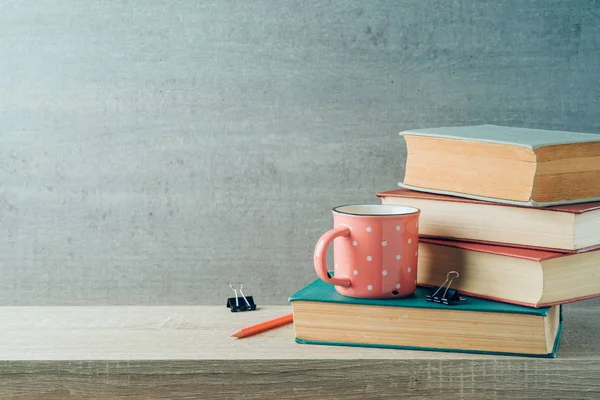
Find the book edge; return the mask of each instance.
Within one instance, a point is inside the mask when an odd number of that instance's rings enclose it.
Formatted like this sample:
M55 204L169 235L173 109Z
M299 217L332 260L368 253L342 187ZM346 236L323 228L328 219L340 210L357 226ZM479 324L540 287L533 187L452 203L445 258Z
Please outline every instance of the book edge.
M447 348L431 348L415 346L385 345L387 344L367 344L351 342L332 342L302 339L295 336L295 342L299 344L314 345L340 346L349 347L380 348L396 350L423 351L469 354L495 355L506 356L528 357L541 358L555 358L559 347L560 337L562 329L562 320L559 324L557 335L552 352L544 354L537 354L523 353L490 351L478 350L451 349Z
M428 240L434 240L458 242L463 242L471 244L479 244L506 248L510 247L518 249L542 251L546 252L559 253L565 255L574 255L600 249L600 244L578 249L564 249L545 247L525 245L516 243L512 243L480 240L479 239L461 238L445 236L419 235L419 238L425 239L424 242Z
M404 188L420 192L460 197L488 202L492 202L510 205L513 205L531 208L536 207L545 208L543 207L583 203L600 201L600 197L571 200L548 202L537 202L533 200L529 200L528 202L511 200L498 198L494 198L457 192L434 189L426 188L415 186L402 182L398 182L398 186Z
M488 244L480 242L453 240L447 240L435 239L427 237L420 237L419 241L423 243L456 248L463 250L496 255L513 258L515 258L537 262L541 262L555 258L568 257L590 252L592 251L570 253L528 248L513 246ZM527 251L549 253L545 255L535 256L529 256L509 253L510 249ZM468 247L480 245L487 247L475 249ZM495 251L488 249L489 247L496 248L501 251ZM504 252L500 250L508 250Z
M541 354L521 353L478 350L450 349L438 347L403 346L393 345L364 343L344 342L332 342L303 339L294 336L295 343L312 345L335 346L358 347L380 348L400 350L423 351L469 354L479 354L521 357L546 358L556 358L560 345L560 341L562 336L563 322L563 310L560 305L560 315L555 338L551 353Z
M555 339L551 352L544 354L518 353L514 352L504 352L477 350L454 349L413 346L406 346L379 344L367 344L351 342L334 342L311 340L303 339L295 337L295 342L299 344L314 345L342 346L349 347L380 348L400 350L419 351L444 352L467 354L480 354L489 355L512 356L522 357L543 358L556 358L559 350L562 334L564 317L563 316L563 308L559 304L560 310L559 323Z
M595 207L575 210L561 208L561 207L577 205L581 204L598 203L600 202L586 201L574 203L554 205L543 207L529 206L525 206L517 204L501 203L494 200L483 200L467 197L451 195L447 195L431 192L427 189L418 191L409 189L408 187L402 187L402 189L393 189L376 192L375 196L380 199L389 198L405 199L404 198L436 202L434 201L442 202L483 205L493 207L505 207L525 209L531 209L576 215L597 211L600 209L600 205ZM413 192L415 195L404 195L397 192L399 190L407 190ZM438 198L431 198L423 195L441 196ZM408 185L402 183L397 186Z

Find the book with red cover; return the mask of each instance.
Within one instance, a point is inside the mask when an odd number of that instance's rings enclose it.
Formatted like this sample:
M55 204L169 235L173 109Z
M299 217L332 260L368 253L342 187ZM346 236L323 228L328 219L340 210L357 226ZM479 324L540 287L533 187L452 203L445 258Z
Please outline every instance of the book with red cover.
M438 194L421 192L405 189L398 189L380 192L376 194L383 204L398 204L416 207L421 210L419 234L423 237L439 238L538 249L546 249L557 252L574 253L593 250L600 247L600 211L600 202L593 202L545 207L533 207L499 203Z
M533 307L543 307L600 297L600 280L589 278L600 275L600 249L576 253L563 253L546 250L521 248L469 242L420 238L417 283L423 286L438 286L443 283L448 272L452 270L459 272L459 278L452 283L452 288L466 295Z

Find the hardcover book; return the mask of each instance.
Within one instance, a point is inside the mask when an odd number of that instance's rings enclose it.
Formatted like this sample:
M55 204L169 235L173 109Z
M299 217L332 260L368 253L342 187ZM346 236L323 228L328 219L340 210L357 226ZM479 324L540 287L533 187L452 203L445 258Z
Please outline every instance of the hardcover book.
M555 357L560 341L562 322L561 306L531 308L470 297L466 297L456 305L445 305L427 301L424 296L430 291L420 286L412 296L398 299L381 300L346 297L339 294L333 286L317 279L291 296L289 300L292 304L295 336L296 342L303 344L356 346L419 350L498 354L543 357Z
M600 200L600 135L594 134L509 127L490 125L447 127L411 130L400 132L407 145L406 171L404 181L398 184L402 187L413 190L528 206L544 206L575 203Z
M556 251L573 253L597 248L600 244L600 202L596 202L544 207L526 207L422 192L405 189L397 189L377 193L377 197L385 204L412 206L421 210L419 221L419 234L424 237L454 239L464 241L484 242L521 247L542 248Z
M544 307L588 299L600 296L600 281L593 278L600 275L600 249L572 254L542 250L425 238L419 238L417 284L427 286L435 286L443 282L448 271L453 270L460 274L460 278L453 282L452 287L463 294L531 307Z

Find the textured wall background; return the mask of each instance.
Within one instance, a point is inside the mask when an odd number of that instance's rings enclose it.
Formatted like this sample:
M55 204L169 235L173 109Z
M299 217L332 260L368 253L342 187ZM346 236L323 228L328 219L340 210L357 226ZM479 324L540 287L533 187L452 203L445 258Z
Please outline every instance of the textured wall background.
M0 304L222 304L231 293L227 282L240 279L259 304L285 303L289 294L313 279L312 248L320 234L331 225L330 207L347 202L377 202L375 192L395 188L403 173L404 145L398 136L399 130L430 126L488 123L600 133L600 2L591 0L477 1L287 1L150 1L59 2L27 0L0 3Z

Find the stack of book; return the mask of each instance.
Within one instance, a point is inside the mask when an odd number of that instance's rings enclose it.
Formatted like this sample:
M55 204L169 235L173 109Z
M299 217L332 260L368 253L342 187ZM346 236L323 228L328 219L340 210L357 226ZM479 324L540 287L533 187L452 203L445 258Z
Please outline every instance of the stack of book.
M418 290L414 295L405 299L377 300L349 298L338 294L332 286L316 280L290 297L293 309L296 341L302 343L384 347L554 357L557 351L562 327L562 304L600 296L600 149L600 135L483 125L476 126L423 129L401 132L407 143L406 176L398 189L376 193L381 203L412 206L421 209L419 228ZM451 306L427 301L426 295L444 283L450 271L457 271L460 277L451 283L464 299Z

